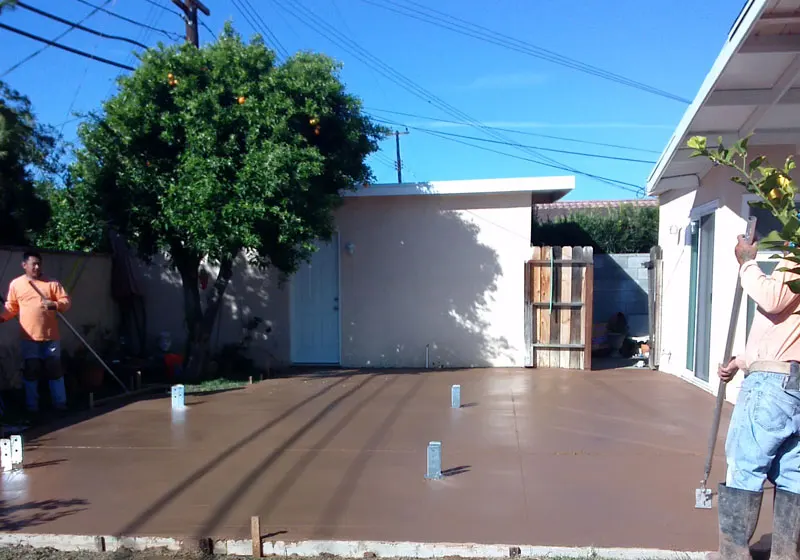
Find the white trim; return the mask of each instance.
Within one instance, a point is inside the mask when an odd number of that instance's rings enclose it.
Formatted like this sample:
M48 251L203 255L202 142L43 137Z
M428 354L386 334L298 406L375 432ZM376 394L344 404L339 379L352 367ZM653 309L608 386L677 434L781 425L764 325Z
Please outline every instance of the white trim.
M694 208L690 211L689 216L690 221L695 221L706 215L712 214L719 208L720 204L719 198Z
M706 101L723 72L748 36L768 4L768 0L754 0L745 7L745 11L739 21L735 25L735 30L721 50L711 69L705 78L696 96L691 104L686 110L673 135L647 179L646 194L651 195L663 192L656 188L659 184L665 171L690 128L692 122L700 109Z
M550 202L554 202L562 198L575 188L575 176L552 176L548 177L531 177L496 179L439 181L393 184L359 185L355 191L343 191L343 197L407 196L464 195L479 195L525 193L549 194L551 198Z
M336 228L333 234L336 238L337 287L338 306L339 308L338 345L337 354L338 358L336 364L324 364L332 366L340 366L342 358L342 332L341 269L341 238L340 231ZM302 364L294 361L294 355L292 329L292 323L294 316L293 308L294 304L294 276L293 274L288 283L289 315L288 325L290 342L289 355L289 362L292 364ZM333 245L333 239L329 242Z
M267 541L262 544L262 554L266 556L282 556L315 557L325 554L346 558L359 559L364 558L366 553L372 553L379 558L439 558L452 557L475 558L509 558L511 546L518 546L522 558L571 558L580 559L639 560L643 558L654 560L703 560L708 552L619 547L611 548L524 545L465 543L435 543L415 542L308 540L304 541ZM174 552L198 548L200 539L193 541L167 537L134 537L10 533L0 533L0 547L28 546L34 548L52 548L56 550L73 552L84 551L99 552L100 546L107 552L114 552L124 548L135 551L160 549ZM213 539L213 553L219 555L252 556L252 545L250 539Z

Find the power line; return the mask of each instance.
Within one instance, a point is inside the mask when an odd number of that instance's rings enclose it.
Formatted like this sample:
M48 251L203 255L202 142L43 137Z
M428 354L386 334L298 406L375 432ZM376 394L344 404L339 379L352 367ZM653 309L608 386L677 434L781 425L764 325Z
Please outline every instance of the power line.
M129 43L144 49L148 49L148 46L134 40L125 37L107 34L84 26L78 23L73 22L39 9L17 0L15 5L53 20L70 26L73 28L77 29L105 38Z
M590 141L576 138L545 134L500 127L485 125L489 128L510 133L524 135L592 145L643 152L647 153L660 154L660 151L610 143ZM404 116L435 122L440 122L452 124L470 125L462 121L451 120L385 109L372 107L364 107L367 111L379 112Z
M135 68L84 52L65 45L62 45L53 41L40 37L7 25L0 22L0 28L4 29L23 36L72 53L100 62L126 70L133 71ZM3 74L4 77L10 70Z
M640 159L583 152L565 150L520 144L522 143L500 141L472 136L433 130L378 118L373 116L373 120L387 124L398 126L404 126L408 128L425 132L435 132L442 135L491 143L516 147L525 147L543 151L603 159L636 163L655 164L655 160L644 160Z
M518 52L570 68L643 91L686 104L691 104L690 100L680 96L609 71L596 67L493 30L410 0L408 2L415 5L429 13L399 3L393 0L383 0L384 5L374 0L362 0L362 2L414 19L418 20ZM384 4L397 6L401 9L391 7Z
M260 32L262 36L284 59L288 59L290 55L281 42L248 0L231 0L233 4L250 25L255 32Z
M177 11L161 4L155 0L146 0L144 1L160 9L178 16L178 17L183 18L183 15Z
M541 162L526 157L513 154L474 144L443 135L439 132L426 130L422 132L450 141L497 154L525 161L541 164ZM642 188L635 184L605 177L586 173L580 173L589 177L601 180L615 187L638 195L642 195ZM551 167L560 168L556 166L549 166ZM564 167L559 169L566 170Z
M70 27L57 36L52 41L31 35L26 35L26 33L7 26L3 27L9 30L16 33L25 35L37 41L44 42L47 46L43 47L32 53L27 57L23 59L5 71L0 77L3 78L40 54L50 46L56 46L61 49L55 42L62 38L72 31L75 27ZM106 0L101 7L96 7L77 23L81 24L84 23L96 13L111 2L113 0Z
M181 39L184 37L177 33L154 27L142 22L125 17L114 12L97 6L86 0L76 0L76 1L88 6L93 7L113 17L152 31L158 32L172 39Z
M278 7L286 11L305 25L316 31L335 44L339 46L401 87L454 117L470 122L472 126L499 140L510 141L507 137L490 128L456 108L408 78L367 51L356 42L344 36L335 28L306 8L296 0L287 0L300 11L301 15L284 5L280 0L272 0ZM560 169L595 179L613 186L618 186L620 182L585 172L570 166L565 165L556 160L533 149L518 145L514 147L539 159L533 161L549 167ZM638 185L627 184L638 188Z
M356 42L344 36L335 28L317 16L295 0L289 0L300 13L300 15L277 0L272 0L276 5L291 15L303 24L316 31L333 43L347 51L366 65L409 92L452 116L469 122L473 126L498 139L509 140L496 132L486 127L481 123L440 98L408 78L367 51ZM542 159L554 161L550 157L533 153ZM316 27L312 22L316 22Z

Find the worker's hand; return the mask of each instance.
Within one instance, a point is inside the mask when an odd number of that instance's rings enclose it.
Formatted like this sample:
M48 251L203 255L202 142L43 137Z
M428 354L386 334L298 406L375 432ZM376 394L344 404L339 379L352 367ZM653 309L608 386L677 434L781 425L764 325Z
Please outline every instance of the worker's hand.
M757 242L752 243L748 243L742 234L737 237L737 244L734 250L738 263L741 265L748 261L756 259L757 254Z
M46 310L56 310L57 306L56 303L48 299L43 299L42 302L42 308Z
M718 370L718 375L721 380L726 383L731 381L738 371L735 358L729 362L727 366L719 365Z

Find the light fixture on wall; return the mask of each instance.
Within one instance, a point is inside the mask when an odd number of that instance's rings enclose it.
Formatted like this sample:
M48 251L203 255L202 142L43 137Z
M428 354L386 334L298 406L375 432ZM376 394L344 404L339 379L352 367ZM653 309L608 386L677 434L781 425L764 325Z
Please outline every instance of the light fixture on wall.
M355 250L355 244L351 242L349 242L345 245L345 249L348 254L353 255Z

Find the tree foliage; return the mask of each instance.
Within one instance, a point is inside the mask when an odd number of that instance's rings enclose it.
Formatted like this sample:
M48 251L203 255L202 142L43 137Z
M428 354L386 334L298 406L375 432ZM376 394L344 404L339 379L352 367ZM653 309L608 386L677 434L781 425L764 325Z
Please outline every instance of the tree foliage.
M189 335L193 348L205 348L222 294L231 276L234 259L243 252L252 263L290 273L313 253L315 239L329 239L334 229L332 211L340 204L342 192L372 178L364 159L377 148L377 140L385 132L362 114L359 100L348 93L338 77L339 64L320 54L299 53L277 66L275 56L258 37L246 44L228 24L218 41L199 49L189 45L159 47L145 52L135 73L120 80L120 92L105 104L103 114L91 114L78 133L82 145L70 170L70 183L54 203L56 239L81 239L85 249L100 246L106 226L124 235L141 256L147 258L165 251L182 277ZM203 258L220 264L220 272L205 311L201 307L198 286L198 269Z
M723 165L735 171L737 175L731 176L731 181L744 187L750 193L758 196L759 200L749 203L753 206L769 211L781 225L781 231L772 231L763 239L759 240L759 246L778 251L772 258L783 258L796 265L791 268L783 268L779 270L789 270L795 274L800 274L800 217L795 201L799 187L790 175L797 166L792 155L786 158L782 167L773 167L764 156L749 157L748 148L749 136L738 140L729 147L725 147L720 136L716 147L708 146L707 138L698 135L688 139L687 146L693 149L692 157L705 157L717 165ZM792 280L787 283L792 292L800 294L800 280Z
M50 129L37 122L28 98L0 82L0 217L0 244L25 245L46 226L50 213L49 205L44 195L47 185L57 171L56 158L56 134Z
M658 219L659 213L657 207L641 207L628 204L622 204L617 208L601 211L578 212L552 221L539 222L535 220L532 229L532 243L536 245L557 246L592 246L596 251L604 253L646 253L658 243Z

